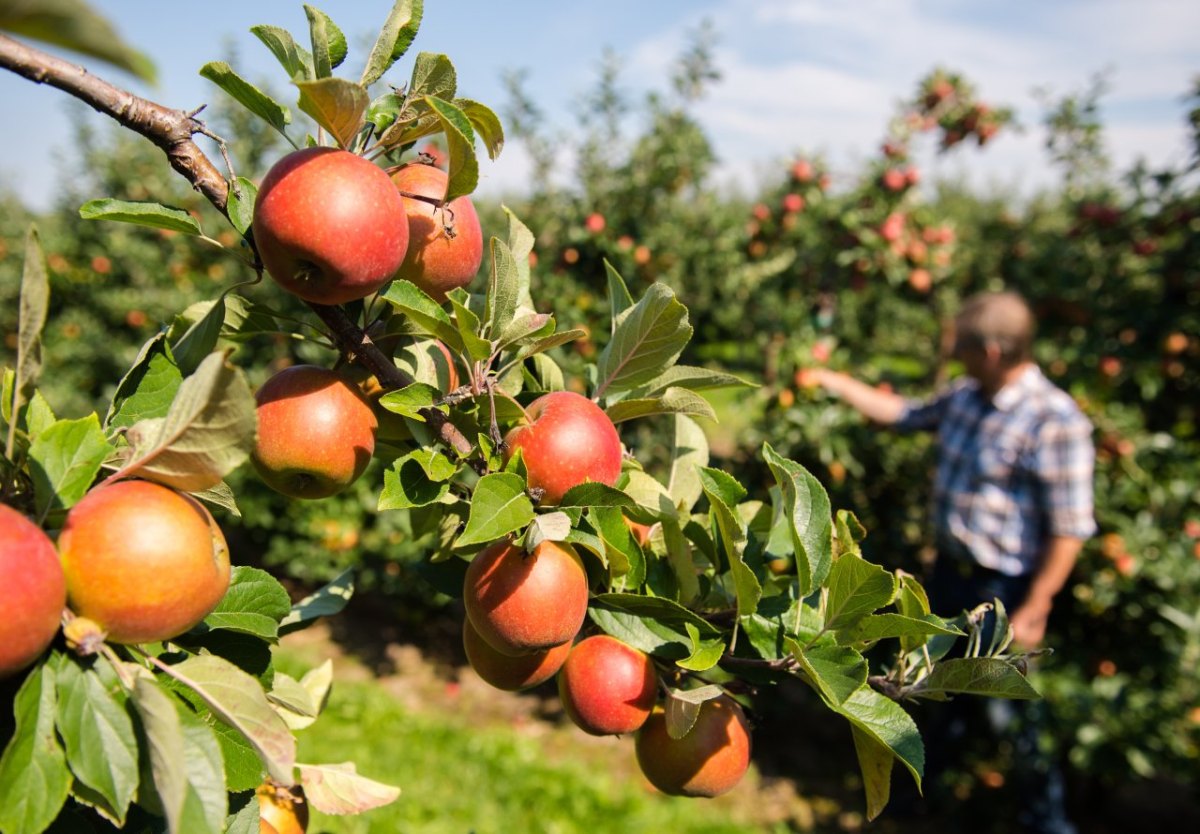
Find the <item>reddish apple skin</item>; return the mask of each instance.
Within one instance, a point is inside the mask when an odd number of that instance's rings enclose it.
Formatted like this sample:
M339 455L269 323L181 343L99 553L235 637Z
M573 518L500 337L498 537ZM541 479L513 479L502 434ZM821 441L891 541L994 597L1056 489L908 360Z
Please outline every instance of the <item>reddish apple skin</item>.
M271 377L256 393L258 428L256 448L252 460L261 478L275 490L294 498L319 499L334 495L352 484L364 471L373 453L378 422L369 402L358 389L331 370L309 365L298 365L287 368Z
M715 797L727 792L737 785L748 769L751 745L747 721L741 707L726 695L702 704L695 726L682 739L672 739L666 729L665 713L660 708L654 711L639 731L635 743L636 756L642 772L657 789L669 795L696 797Z
M492 544L476 555L468 567L464 581L464 604L468 619L481 638L500 653L515 656L548 649L572 641L581 627L587 612L588 590L586 572L578 555L569 544L543 541L529 554L507 539Z
M58 631L66 598L65 578L53 542L40 528L18 511L0 503L0 679L9 676L33 663L49 645Z
M159 484L143 481L124 481L92 490L68 512L58 543L67 589L68 605L78 615L94 620L107 634L107 640L119 643L139 643L168 640L192 628L217 606L228 589L231 569L226 541L208 510L195 499Z
M564 391L544 394L525 409L531 423L513 428L506 437L506 457L511 457L519 448L527 471L527 486L544 490L541 504L558 504L569 489L590 480L613 486L621 473L622 445L615 427L603 410L588 398L574 392Z
M593 735L617 735L635 732L645 723L654 706L657 690L657 673L648 655L609 635L596 635L582 640L573 647L557 677L560 699L566 712L578 727Z
M498 689L508 691L518 691L534 687L554 677L570 653L572 645L570 641L544 650L514 657L499 652L486 642L466 618L463 625L463 641L465 653L472 668L486 683Z
M409 249L396 277L411 281L440 304L451 290L469 285L479 271L483 253L483 236L476 209L468 197L460 196L441 208L423 200L402 197L409 226ZM445 198L448 181L448 173L432 165L414 163L405 166L391 176L398 191L438 200ZM454 231L452 235L447 232L447 225Z
M281 286L306 301L328 305L342 304L371 295L392 279L404 260L409 244L409 228L402 200L383 169L354 154L326 146L292 152L274 165L262 181L255 203L252 228L255 243L267 271Z

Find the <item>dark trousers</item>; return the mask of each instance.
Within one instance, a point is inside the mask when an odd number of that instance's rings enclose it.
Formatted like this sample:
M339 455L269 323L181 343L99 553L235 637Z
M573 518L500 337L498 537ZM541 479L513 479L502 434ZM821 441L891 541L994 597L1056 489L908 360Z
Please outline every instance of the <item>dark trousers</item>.
M937 783L971 739L971 733L983 729L994 743L1012 746L1012 766L1007 786L1016 807L1015 818L1016 830L1041 834L1074 834L1075 830L1066 815L1063 776L1053 751L1044 749L1040 739L1050 727L1048 706L1043 700L1027 701L959 696L946 703L931 703L921 708L922 732L926 745L926 777L930 790L936 791ZM1031 576L1012 577L949 557L940 558L925 586L935 614L948 618L997 598L1011 615L1025 599ZM994 616L989 613L983 635L983 648L989 647Z

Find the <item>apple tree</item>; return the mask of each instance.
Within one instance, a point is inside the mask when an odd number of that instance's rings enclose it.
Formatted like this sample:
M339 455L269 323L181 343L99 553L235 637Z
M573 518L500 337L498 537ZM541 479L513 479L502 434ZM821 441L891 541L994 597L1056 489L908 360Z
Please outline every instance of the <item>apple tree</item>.
M713 465L697 417L715 416L705 392L746 386L737 376L679 362L694 333L687 309L664 282L635 294L611 263L598 278L607 287L608 330L580 378L568 378L555 353L585 331L560 327L530 278L535 235L512 211L485 241L472 202L482 153L494 160L503 149L504 127L488 106L459 95L453 63L444 54L410 53L423 14L420 0L397 0L355 81L334 74L348 57L347 40L330 16L308 5L309 48L278 26L251 30L279 61L310 124L298 129L292 110L216 61L200 72L294 147L257 179L236 171L229 146L191 112L145 100L16 39L0 35L0 66L78 98L163 149L171 167L211 203L231 229L204 229L194 215L161 203L97 197L80 206L81 218L166 229L228 250L231 282L148 339L102 414L61 417L37 386L49 283L36 229L27 236L15 357L4 374L0 621L4 702L15 721L0 729L0 832L35 834L62 823L185 832L254 831L278 808L352 814L396 799L397 790L344 764L298 763L294 733L316 722L333 681L327 665L294 680L273 668L271 651L282 635L343 609L353 590L348 576L294 604L271 574L237 564L212 513L234 526L240 509L226 476L247 463L270 485L297 500L323 501L361 478L368 460L383 462L376 511L404 514L431 539L425 576L465 602L464 642L481 675L502 688L521 689L556 676L567 712L587 733L636 733L632 751L650 782L666 793L710 797L733 789L750 764L754 703L783 679L799 678L847 725L861 765L869 817L884 810L895 761L920 785L924 759L920 734L904 703L967 694L1036 698L1010 640L1003 607L935 613L916 578L866 561L859 545L866 532L852 513L835 510L817 478L765 442L759 454L770 482L747 485ZM253 392L238 347L280 331L326 360L282 370ZM647 420L667 426L668 450L630 449L627 428ZM288 291L279 310L262 300L267 278ZM447 148L441 167L417 146L431 136ZM223 168L199 148L198 135L217 141ZM408 57L406 80L386 85L382 78Z

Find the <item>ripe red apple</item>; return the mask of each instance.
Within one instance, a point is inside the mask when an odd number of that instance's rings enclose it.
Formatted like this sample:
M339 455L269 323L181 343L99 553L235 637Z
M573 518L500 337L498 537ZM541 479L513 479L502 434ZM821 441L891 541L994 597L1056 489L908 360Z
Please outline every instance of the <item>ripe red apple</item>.
M78 615L95 621L107 634L107 640L120 643L138 643L169 640L196 625L222 600L230 581L229 553L223 534L206 508L192 497L149 481L124 481L92 490L69 511L57 543L66 579L68 605Z
M797 181L801 183L806 183L812 180L815 172L812 164L809 160L801 159L793 163L791 170L792 177Z
M58 631L66 597L65 579L54 544L40 528L18 511L0 503L0 678L4 678L30 665L48 646Z
M498 652L512 656L548 649L573 640L583 623L588 605L588 583L582 560L569 544L543 541L530 553L507 539L491 544L474 557L465 574L463 595L466 614L479 636Z
M307 301L328 305L345 303L371 295L392 279L404 260L409 241L409 228L402 199L384 171L356 154L328 147L314 147L292 152L274 165L263 180L255 203L252 228L256 247L269 274L286 289Z
M802 195L794 193L789 193L782 199L782 204L784 211L790 214L801 212L805 206L805 201Z
M896 192L900 191L906 188L908 184L906 175L904 169L894 168L889 168L883 173L881 181L884 188L889 191Z
M545 394L525 408L530 423L515 427L506 436L506 459L520 449L526 469L529 488L543 490L542 504L557 504L570 488L588 481L614 485L621 472L622 446L616 428L602 409L584 395L565 391Z
M906 218L904 214L900 213L891 213L885 219L880 229L880 234L883 239L889 243L898 241L903 233Z
M437 206L425 200L404 196L402 200L407 217L409 236L409 249L396 277L411 281L438 302L444 301L447 293L456 288L468 285L476 275L482 262L483 239L479 218L472 202L467 196L460 196L444 206ZM391 175L397 191L440 201L446 196L449 175L438 167L417 163L404 166Z
M582 640L572 648L557 676L559 696L565 710L575 724L591 735L616 735L634 732L644 724L653 709L657 692L657 674L649 655L609 635L595 635Z
M593 212L586 217L584 222L585 228L589 233L598 234L603 231L606 225L606 220L604 215L598 212Z
M545 650L517 656L506 655L498 651L485 641L471 624L467 618L463 625L463 644L468 661L473 670L486 682L495 688L507 691L517 691L534 687L552 678L559 670L570 653L572 645L570 640Z
M271 377L257 392L258 438L252 461L262 480L277 491L294 498L318 499L334 495L352 484L364 471L374 451L377 419L369 403L359 390L331 370L309 365L298 365L287 368Z
M667 732L665 714L661 708L655 710L639 731L635 743L636 756L643 774L659 790L666 794L696 797L716 797L734 788L748 769L751 745L748 724L741 707L726 695L703 703L693 729L680 739L672 739Z

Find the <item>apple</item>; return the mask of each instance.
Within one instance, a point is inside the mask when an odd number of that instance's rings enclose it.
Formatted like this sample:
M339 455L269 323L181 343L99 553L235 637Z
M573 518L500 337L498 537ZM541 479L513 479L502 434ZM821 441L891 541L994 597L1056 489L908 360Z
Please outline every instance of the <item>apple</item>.
M740 706L726 695L702 703L694 727L680 739L673 739L667 732L665 713L657 707L638 732L635 743L636 758L644 775L659 790L669 795L697 797L716 797L734 788L748 769L751 744L747 720Z
M499 653L514 656L546 650L573 640L584 622L588 604L588 580L582 561L571 545L544 540L529 553L508 539L493 543L477 554L468 566L464 579L463 601L468 619L483 640Z
M309 819L309 811L303 788L298 785L291 787L283 787L267 779L255 791L258 801L260 816L260 834L275 832L279 834L304 834L308 827Z
M220 602L228 589L231 568L226 540L208 510L194 498L159 484L143 481L124 481L94 489L69 510L57 543L66 581L68 605L76 614L94 621L106 632L109 642L138 643L170 640L196 625Z
M559 670L573 647L570 640L544 650L518 656L502 654L485 641L466 618L463 625L463 645L470 666L486 683L500 690L517 691L534 687L552 678Z
M791 170L792 177L797 181L801 183L806 183L812 180L815 172L812 164L809 160L801 159L793 163Z
M794 193L790 193L785 195L782 201L782 205L785 212L791 214L801 212L805 206L805 201L802 195Z
M278 492L296 498L317 499L331 496L345 489L362 474L373 455L378 422L369 402L356 387L331 370L311 365L296 365L276 373L257 390L258 437L252 461L262 480Z
M16 509L0 503L0 679L9 676L31 664L49 645L59 630L63 609L66 603L66 586L63 571L53 543L41 529Z
M647 654L609 635L603 634L585 638L572 648L557 676L558 691L565 710L575 724L591 735L617 735L634 732L644 724L653 709L657 693L658 678L653 663Z
M544 394L524 409L529 422L511 429L506 437L506 460L520 450L526 469L529 489L542 489L542 504L558 504L568 490L589 480L612 486L620 476L623 453L621 441L613 423L601 408L588 398L578 393L563 391Z
M404 195L412 195L442 201L447 192L448 174L439 167L412 162L392 174L392 181L401 196L408 224L409 248L396 277L410 281L438 302L444 301L447 293L456 288L468 285L479 271L483 254L483 237L476 209L468 197L460 196L443 206Z
M907 178L904 170L897 168L889 168L883 173L881 181L884 188L889 191L896 192L903 190L907 187Z
M585 228L589 233L598 234L603 231L606 225L606 220L604 215L598 212L593 212L586 217L584 222Z
M327 305L342 304L371 295L392 279L404 260L410 238L403 201L384 170L353 153L328 147L314 147L296 151L280 159L268 172L260 186L254 208L252 230L256 246L268 273L283 287L306 301Z

